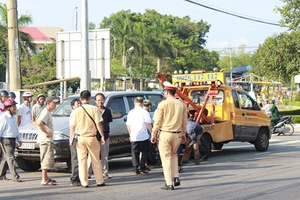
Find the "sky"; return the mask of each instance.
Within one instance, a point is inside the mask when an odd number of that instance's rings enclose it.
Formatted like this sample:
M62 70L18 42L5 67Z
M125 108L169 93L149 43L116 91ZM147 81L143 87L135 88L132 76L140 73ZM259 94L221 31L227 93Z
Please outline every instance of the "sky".
M146 9L153 9L162 14L177 16L181 17L189 15L192 21L198 21L203 20L212 25L207 36L207 43L205 49L220 51L223 49L236 48L243 44L248 51L253 51L270 36L286 31L286 28L249 21L213 11L190 3L184 0L87 0L88 4L88 21L96 24L97 28L104 17L108 17L112 14L122 10L130 10L133 12L144 13ZM81 19L82 0L18 0L18 14L31 14L34 23L29 26L52 27L60 27L66 31L74 30L74 10L78 6L78 26L80 29ZM281 18L280 14L273 11L275 7L282 7L283 4L281 0L194 0L192 1L235 14L270 22L277 23ZM1 3L6 3L6 0L0 0Z

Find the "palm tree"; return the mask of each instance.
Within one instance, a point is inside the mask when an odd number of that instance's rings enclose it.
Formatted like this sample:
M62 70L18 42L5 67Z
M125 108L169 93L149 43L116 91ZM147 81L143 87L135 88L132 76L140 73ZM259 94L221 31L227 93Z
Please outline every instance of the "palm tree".
M0 35L1 39L0 46L1 51L0 54L0 68L1 74L5 74L6 62L3 61L7 59L8 44L7 41L8 34L8 23L7 12L7 8L6 4L4 4L0 3ZM25 33L26 32L19 31L19 48L20 56L26 59L27 58L28 60L30 52L35 52L35 44L31 41L32 39L29 34ZM19 27L26 26L32 23L32 19L30 15L21 15L18 19L18 23ZM4 81L5 77L0 77L1 80L0 81ZM3 63L5 63L4 67Z

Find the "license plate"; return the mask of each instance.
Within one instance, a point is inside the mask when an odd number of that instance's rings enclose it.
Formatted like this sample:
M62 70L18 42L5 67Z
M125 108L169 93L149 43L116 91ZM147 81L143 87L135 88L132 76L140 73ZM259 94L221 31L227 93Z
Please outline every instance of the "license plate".
M35 149L35 147L34 143L22 143L21 147L18 148L25 149Z

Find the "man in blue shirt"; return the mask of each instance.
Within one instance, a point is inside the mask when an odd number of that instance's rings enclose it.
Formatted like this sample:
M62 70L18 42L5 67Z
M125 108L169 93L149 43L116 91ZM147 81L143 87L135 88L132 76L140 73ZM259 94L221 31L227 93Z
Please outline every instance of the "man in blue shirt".
M12 99L7 99L4 103L4 107L6 111L6 112L3 116L2 114L0 121L0 125L1 147L4 154L4 158L1 163L0 166L0 180L8 180L6 177L6 173L9 168L10 172L10 173L14 182L22 182L19 175L16 171L15 164L14 166L15 159L14 152L15 154L16 143L16 139L18 142L19 147L23 144L20 140L18 126L16 118L14 115L16 112L16 105L17 103Z

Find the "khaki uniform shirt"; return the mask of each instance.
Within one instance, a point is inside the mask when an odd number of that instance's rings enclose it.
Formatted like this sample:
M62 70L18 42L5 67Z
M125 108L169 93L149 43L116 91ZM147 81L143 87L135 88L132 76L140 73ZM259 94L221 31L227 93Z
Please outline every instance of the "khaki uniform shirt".
M87 114L83 108L79 107L75 109L71 119L71 125L75 125L76 127L75 129L78 135L88 137L92 137L96 135L96 126ZM86 104L81 105L83 106L96 123L100 122L103 120L100 113L99 109L95 106L87 104Z
M170 97L163 101L159 104L156 112L154 118L153 135L156 135L158 130L174 132L179 132L179 131L184 135L186 134L187 114L186 106L185 106L183 102L180 101L175 98Z

